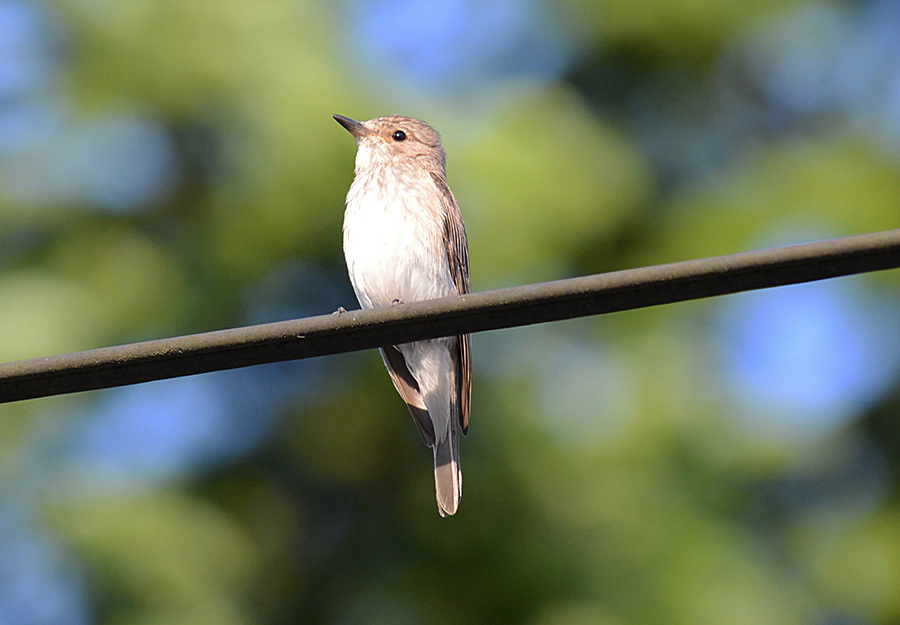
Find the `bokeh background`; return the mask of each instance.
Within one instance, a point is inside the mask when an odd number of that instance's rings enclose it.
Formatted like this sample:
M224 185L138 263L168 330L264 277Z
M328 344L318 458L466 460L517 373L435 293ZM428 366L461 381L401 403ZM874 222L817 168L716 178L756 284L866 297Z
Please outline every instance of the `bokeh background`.
M889 272L596 318L476 335L473 423L462 450L466 489L459 515L441 520L436 510L428 451L373 351L0 406L0 624L138 625L508 623L531 625L728 624L862 625L900 623L900 274ZM394 112L422 117L443 132L450 180L468 225L473 287L479 290L892 228L900 222L900 1L434 0L0 0L0 362L356 308L340 252L343 199L351 180L355 145L331 113L365 119Z

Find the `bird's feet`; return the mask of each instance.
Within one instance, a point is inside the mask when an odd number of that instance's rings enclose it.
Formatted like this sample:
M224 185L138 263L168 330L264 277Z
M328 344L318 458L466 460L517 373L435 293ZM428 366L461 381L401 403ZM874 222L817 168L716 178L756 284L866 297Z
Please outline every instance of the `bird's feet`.
M394 306L406 303L401 299L394 299L391 305Z
M337 310L332 313L334 315L341 316L342 314L348 312L343 307L339 307Z

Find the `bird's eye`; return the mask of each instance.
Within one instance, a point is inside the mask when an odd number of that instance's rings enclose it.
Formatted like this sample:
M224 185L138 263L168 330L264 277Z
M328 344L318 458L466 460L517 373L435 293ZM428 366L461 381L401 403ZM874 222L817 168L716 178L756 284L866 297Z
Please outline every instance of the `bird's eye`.
M398 142L405 141L407 137L406 133L401 130L395 130L391 135L393 140Z

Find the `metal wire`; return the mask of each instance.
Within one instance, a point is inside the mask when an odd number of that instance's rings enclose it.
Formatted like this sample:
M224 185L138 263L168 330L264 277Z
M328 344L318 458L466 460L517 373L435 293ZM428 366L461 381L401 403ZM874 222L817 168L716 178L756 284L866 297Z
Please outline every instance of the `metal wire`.
M837 239L496 290L386 308L342 313L151 341L16 362L0 364L0 403L113 387L260 364L353 351L430 338L520 326L607 313L900 267L900 229Z

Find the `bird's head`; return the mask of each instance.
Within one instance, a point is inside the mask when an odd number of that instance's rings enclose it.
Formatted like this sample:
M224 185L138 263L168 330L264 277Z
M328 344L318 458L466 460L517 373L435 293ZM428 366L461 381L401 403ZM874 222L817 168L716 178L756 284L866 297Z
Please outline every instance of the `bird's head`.
M333 115L334 119L352 134L357 139L358 149L356 162L357 170L383 166L394 166L405 163L416 164L427 169L443 171L445 158L439 133L427 123L415 118L397 115L385 116L362 122L340 115Z

